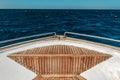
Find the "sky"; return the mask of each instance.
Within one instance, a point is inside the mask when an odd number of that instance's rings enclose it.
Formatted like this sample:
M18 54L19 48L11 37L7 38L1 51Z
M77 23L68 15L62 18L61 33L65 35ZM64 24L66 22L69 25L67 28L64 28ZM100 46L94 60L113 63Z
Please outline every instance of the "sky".
M120 0L0 0L0 9L120 9Z

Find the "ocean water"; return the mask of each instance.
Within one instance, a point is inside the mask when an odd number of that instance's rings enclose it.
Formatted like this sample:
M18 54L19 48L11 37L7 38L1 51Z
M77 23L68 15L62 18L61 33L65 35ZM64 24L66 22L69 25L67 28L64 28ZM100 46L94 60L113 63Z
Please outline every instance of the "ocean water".
M80 33L85 34L100 36L115 39L120 40L120 10L49 10L29 9L8 9L7 10L1 9L0 12L0 41L2 41L15 38L31 35L36 34L51 32L57 32L58 34L62 34L67 31L72 32ZM107 44L120 47L120 43L108 41L99 40L93 39L89 39L97 42L101 42ZM87 39L88 41L88 37L83 39ZM77 37L80 38L82 37Z

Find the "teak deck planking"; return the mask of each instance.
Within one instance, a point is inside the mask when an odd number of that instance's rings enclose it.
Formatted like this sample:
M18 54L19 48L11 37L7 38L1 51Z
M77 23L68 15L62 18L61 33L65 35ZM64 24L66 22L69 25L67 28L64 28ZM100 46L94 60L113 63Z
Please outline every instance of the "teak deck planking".
M83 72L87 70L105 60L111 57L112 56L104 53L103 53L92 50L87 49L73 46L63 45L50 45L52 46L47 46L41 47L30 49L23 51L15 53L8 55L8 57L12 58L12 59L29 69L34 72L38 75L70 75L78 75ZM43 77L40 79L32 79L35 80L40 80L44 78L44 79L51 80L78 80L76 79L82 80L86 80L82 78L70 77L63 77L65 78L57 77L49 77L47 78Z

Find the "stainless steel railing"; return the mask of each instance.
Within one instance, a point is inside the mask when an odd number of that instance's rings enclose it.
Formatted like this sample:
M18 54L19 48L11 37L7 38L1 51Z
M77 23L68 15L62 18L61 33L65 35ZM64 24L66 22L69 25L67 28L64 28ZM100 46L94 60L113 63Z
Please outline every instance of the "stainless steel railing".
M34 35L23 37L12 39L7 40L3 41L0 41L0 45L3 44L16 41L26 39L37 37L46 36L53 35L51 36L56 36L56 32L48 32L50 33L46 33Z
M120 44L120 40L116 40L114 39L108 38L97 36L90 35L77 33L71 32L65 32L64 35L65 36L67 37L68 34L80 36L87 37L95 38L105 40L116 42L119 42Z
M23 37L13 39L2 41L0 41L0 45L3 44L16 41L26 39L37 37L43 36L47 36L52 37L49 35L56 36L56 32L49 32L51 33L46 33L34 35ZM86 34L77 33L71 32L66 32L65 31L64 36L68 37L70 37L66 35L75 35L85 37L91 38L95 38L99 39L106 40L114 42L116 42L120 43L120 40L116 40L114 39L108 38L97 36L90 35ZM8 44L10 45L0 46L0 48L5 47L13 44ZM46 37L41 37L43 38L39 38L37 39L42 39ZM22 43L20 42L16 42L15 44L20 43ZM32 39L28 40L25 40L28 41L29 41ZM35 40L36 39L34 39L31 40ZM25 42L26 41L22 41L23 42Z

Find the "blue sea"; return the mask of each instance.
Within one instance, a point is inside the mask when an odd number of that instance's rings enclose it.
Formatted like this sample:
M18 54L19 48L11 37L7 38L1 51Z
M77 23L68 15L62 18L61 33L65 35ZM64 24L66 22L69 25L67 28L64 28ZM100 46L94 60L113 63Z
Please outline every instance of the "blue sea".
M80 33L85 34L93 35L110 38L120 40L120 10L66 10L62 10L52 9L48 10L40 9L1 9L0 12L0 41L2 41L15 38L31 35L36 34L51 32L57 32L57 34L62 34L67 31L72 32ZM91 40L100 42L111 45L120 47L120 43L117 42L105 41L93 39L90 39ZM88 40L89 40L88 38L84 38Z

